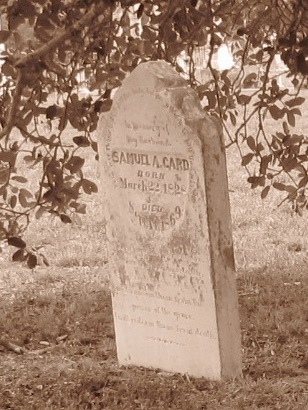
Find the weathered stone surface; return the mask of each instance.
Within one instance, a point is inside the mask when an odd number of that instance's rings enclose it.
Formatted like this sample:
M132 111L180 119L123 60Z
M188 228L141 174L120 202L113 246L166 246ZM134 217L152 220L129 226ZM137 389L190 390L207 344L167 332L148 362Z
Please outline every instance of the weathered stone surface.
M165 61L141 63L124 82L122 87L116 94L111 112L102 116L98 129L102 177L102 190L106 207L107 229L111 267L112 296L118 358L122 365L138 365L216 379L238 376L241 372L241 351L228 192L222 132L218 122L205 114L195 94L181 77Z

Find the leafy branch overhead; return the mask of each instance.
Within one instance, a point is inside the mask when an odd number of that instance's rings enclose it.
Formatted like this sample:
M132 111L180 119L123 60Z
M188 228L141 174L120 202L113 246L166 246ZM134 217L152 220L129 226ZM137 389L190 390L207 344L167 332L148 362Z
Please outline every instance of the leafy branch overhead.
M0 79L0 239L18 248L14 255L14 261L24 259L31 267L36 265L32 250L17 243L33 216L39 218L45 214L52 214L65 223L70 223L74 214L87 212L81 196L97 193L97 186L85 176L89 155L84 155L85 150L93 151L93 158L97 158L97 144L93 136L100 113L111 109L113 90L118 88L127 74L143 61L162 59L167 60L184 75L198 94L206 111L219 117L224 124L227 146L236 145L240 152L242 164L248 171L248 182L252 188L261 187L261 197L265 198L271 189L283 191L295 210L301 213L307 206L306 187L308 181L307 166L307 137L293 131L305 99L299 94L308 73L308 22L306 2L297 0L165 0L160 2L127 0L118 1L110 0L0 0L2 23L0 42L3 46ZM223 70L217 66L217 54L224 44L229 47L234 63ZM272 135L267 135L265 123L268 118L277 122L277 131ZM288 88L280 80L283 73L277 71L277 62L279 58L283 61ZM91 93L81 93L84 82Z

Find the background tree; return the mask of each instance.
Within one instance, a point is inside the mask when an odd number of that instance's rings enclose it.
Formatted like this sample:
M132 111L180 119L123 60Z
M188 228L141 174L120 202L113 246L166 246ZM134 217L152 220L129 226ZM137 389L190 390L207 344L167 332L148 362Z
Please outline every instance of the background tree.
M78 152L86 147L97 157L97 145L93 135L100 113L111 109L113 90L119 87L127 74L143 61L162 59L169 61L176 69L186 75L191 85L197 92L207 112L220 118L226 131L226 145L237 145L242 157L242 164L248 171L248 182L253 188L260 187L263 199L272 187L286 193L285 199L291 201L294 209L301 213L307 206L306 188L308 180L307 167L308 153L306 136L291 132L298 115L302 115L299 106L305 101L299 94L308 72L308 2L304 0L167 0L160 1L109 0L0 0L2 23L0 40L5 46L2 56L0 94L0 239L18 248L13 260L26 260L31 268L38 262L28 251L21 237L33 214L38 218L45 213L56 215L65 223L69 223L73 213L85 213L85 206L80 200L81 193L91 194L97 192L97 185L85 177L83 171L85 160ZM228 44L235 61L235 67L219 72L214 64L218 48L224 43ZM284 61L288 77L295 88L287 88L280 84L277 71L272 69L278 55ZM80 95L78 78L86 76L90 91L100 90L98 97ZM277 132L271 136L266 133L264 121L268 116L277 121ZM25 176L25 168L30 168L37 178L37 183ZM201 69L195 61L202 50L204 56ZM249 132L249 124L258 121L253 133ZM281 174L287 175L287 183L281 181ZM245 87L254 88L249 94Z

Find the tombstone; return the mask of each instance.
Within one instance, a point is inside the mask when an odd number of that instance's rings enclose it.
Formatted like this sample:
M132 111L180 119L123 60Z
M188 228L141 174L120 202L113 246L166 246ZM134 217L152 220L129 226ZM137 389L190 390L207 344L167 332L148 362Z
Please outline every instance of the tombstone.
M137 365L217 380L241 375L241 347L230 215L223 136L218 122L203 111L197 96L184 79L165 61L141 63L131 74L116 93L111 111L103 115L98 126L98 136L103 198L106 212L113 310L118 360L121 365Z

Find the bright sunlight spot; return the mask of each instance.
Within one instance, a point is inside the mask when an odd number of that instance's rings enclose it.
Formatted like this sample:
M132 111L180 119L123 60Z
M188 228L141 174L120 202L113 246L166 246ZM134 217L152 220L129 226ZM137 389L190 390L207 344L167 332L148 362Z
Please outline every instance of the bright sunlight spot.
M217 69L221 71L231 69L234 65L235 63L232 55L227 45L226 44L222 44L218 50L217 53Z

